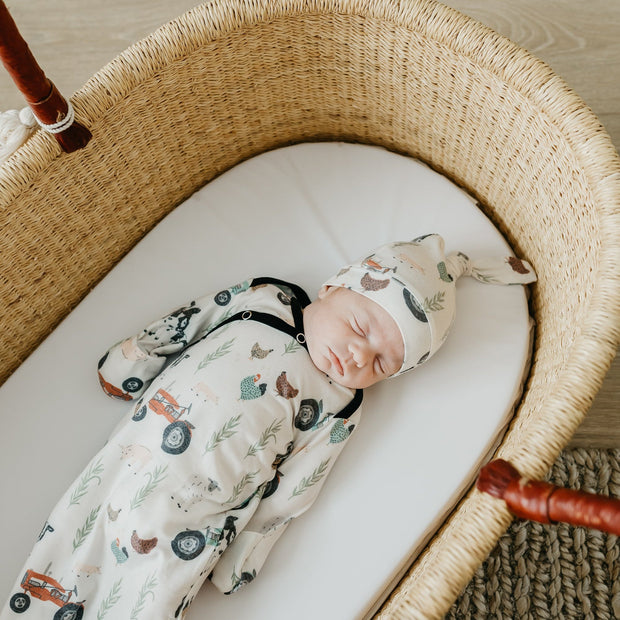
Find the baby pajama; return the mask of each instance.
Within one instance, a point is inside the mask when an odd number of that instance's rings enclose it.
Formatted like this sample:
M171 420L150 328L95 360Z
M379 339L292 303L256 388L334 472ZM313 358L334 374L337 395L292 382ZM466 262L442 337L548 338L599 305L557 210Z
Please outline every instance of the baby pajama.
M208 576L220 591L230 594L255 577L273 546L291 520L305 511L313 502L359 419L362 393L336 384L314 366L305 347L302 308L310 301L300 287L264 277L200 298L147 327L143 332L112 347L99 363L99 378L105 392L120 399L136 401L99 452L61 499L45 524L8 601L0 613L0 620L20 618L65 620L117 618L152 620L181 617Z

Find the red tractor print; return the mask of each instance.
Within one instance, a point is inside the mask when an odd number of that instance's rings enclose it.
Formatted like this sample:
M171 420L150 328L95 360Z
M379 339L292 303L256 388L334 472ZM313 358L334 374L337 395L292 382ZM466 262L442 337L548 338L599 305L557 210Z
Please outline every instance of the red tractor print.
M49 601L61 608L53 615L53 620L79 620L83 617L84 609L82 602L70 602L72 594L76 594L76 590L65 590L55 579L28 569L21 582L21 587L25 590L12 596L9 603L11 609L16 613L23 613L29 608L31 601L30 597L36 598L42 601Z
M144 385L143 381L137 377L129 377L123 381L121 389L111 384L104 379L100 371L107 358L109 353L107 353L99 360L98 367L98 375L101 386L105 393L111 397L123 400L131 400L135 397L131 393L139 392Z
M187 407L181 406L169 393L162 389L159 389L154 396L148 401L148 407L157 414L162 416L171 423L165 428L161 448L166 452L170 454L180 454L188 448L191 440L191 430L195 428L191 423L185 420L180 420L181 416L188 413L191 409L191 404ZM146 416L147 410L147 405L141 405L139 404L132 418L135 421L140 421Z
M107 395L117 399L129 401L135 398L129 393L138 391L142 388L143 382L138 378L132 377L124 381L122 385L122 390L104 380L101 374L99 372L99 379L101 387Z

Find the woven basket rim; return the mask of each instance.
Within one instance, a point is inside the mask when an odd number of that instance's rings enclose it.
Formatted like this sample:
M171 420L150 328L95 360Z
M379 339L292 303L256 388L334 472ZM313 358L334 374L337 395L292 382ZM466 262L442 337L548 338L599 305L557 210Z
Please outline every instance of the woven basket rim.
M463 13L433 0L414 0L396 5L387 0L245 0L211 0L185 12L127 48L99 70L71 97L78 120L90 125L103 113L128 96L142 82L158 70L224 35L277 18L307 15L341 15L380 19L393 26L405 27L446 46L503 80L523 96L528 98L559 125L565 138L580 153L578 146L587 144L590 155L596 150L595 156L587 158L599 164L606 161L615 172L620 172L620 161L609 136L597 117L581 97L547 64L516 43ZM6 181L9 189L16 182L20 184L20 168L25 168L33 156L41 158L43 166L62 154L54 139L40 130L0 168L0 190ZM564 116L560 120L556 113L559 99ZM572 120L580 121L570 131L564 131Z
M99 70L71 97L78 119L90 125L104 112L126 97L145 79L149 78L158 70L224 35L277 18L310 15L341 15L380 19L393 26L405 27L446 46L503 80L518 92L532 101L558 125L571 146L588 145L589 154L596 150L595 156L587 158L600 164L605 161L619 173L620 165L616 150L602 124L585 102L549 65L509 39L470 17L434 0L414 0L396 5L387 0L239 0L211 0L185 12L127 48ZM32 155L42 156L48 163L60 155L60 149L50 136L39 130L27 144L41 141L50 143L54 148L47 149L41 144L25 153L25 146L15 154L15 165L0 166L0 184L8 177L17 175L20 165L25 166ZM565 116L558 120L557 106L560 99ZM569 131L563 131L572 119L580 122Z
M563 363L561 374L544 398L549 407L544 417L528 422L527 432L520 435L521 445L502 442L500 453L511 460L527 475L541 475L582 419L614 356L620 337L620 159L608 135L590 108L548 65L505 37L453 9L431 0L412 0L397 3L389 0L212 0L183 14L130 47L92 76L72 98L78 119L87 126L96 125L102 117L165 67L184 58L215 39L279 19L321 15L373 19L384 22L393 31L404 28L418 37L424 37L468 59L479 69L502 80L556 126L584 173L597 208L600 250L594 290L589 299L591 311L571 345L569 356ZM449 560L452 565L463 565L463 549L470 551L474 544L467 539L478 532L485 544L508 523L507 512L491 500L477 495L474 490L457 508L458 518L450 517L443 527L458 543L449 548L433 548L420 558L418 575L423 571L427 594L434 578L437 584L447 585L443 572L448 561L438 567L434 559ZM58 157L64 157L54 138L39 131L0 168L0 211L5 210L18 195L45 174ZM472 521L467 532L454 532L465 519ZM433 597L441 602L447 595L435 589Z
M95 74L71 97L78 119L90 127L99 116L132 93L142 82L167 65L192 53L208 42L235 31L280 18L307 15L334 14L379 19L394 27L404 27L433 40L468 58L481 68L497 76L534 104L556 124L576 155L591 184L600 215L603 252L600 263L606 276L603 287L595 292L597 312L581 336L585 345L591 339L599 349L591 366L601 365L600 347L605 348L608 367L620 340L620 274L614 267L620 263L620 247L614 232L620 228L620 160L610 138L590 108L549 66L512 41L462 13L432 0L415 0L397 5L386 0L232 0L212 0L187 11L128 48ZM52 136L39 131L0 169L0 188L7 204L62 153ZM584 373L575 373L575 381L579 382ZM584 359L581 355L578 367L583 369ZM601 324L606 327L599 336Z

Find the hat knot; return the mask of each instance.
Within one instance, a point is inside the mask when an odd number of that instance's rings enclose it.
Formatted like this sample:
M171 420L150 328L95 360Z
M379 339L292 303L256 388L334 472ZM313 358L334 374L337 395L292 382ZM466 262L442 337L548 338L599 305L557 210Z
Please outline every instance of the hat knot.
M458 280L462 276L472 276L472 264L468 256L461 252L456 252L447 256L445 260L447 272L451 275L454 280Z

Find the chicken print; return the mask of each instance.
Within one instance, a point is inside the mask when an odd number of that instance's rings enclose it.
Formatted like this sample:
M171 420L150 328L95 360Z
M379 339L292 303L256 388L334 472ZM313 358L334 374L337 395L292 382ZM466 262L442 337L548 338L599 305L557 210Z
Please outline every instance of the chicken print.
M112 504L108 504L107 507L107 514L110 521L116 521L118 517L121 510L120 507L118 510L114 510L111 505Z
M276 386L277 394L287 399L296 397L299 392L297 388L296 390L288 381L284 370L279 376L276 382Z
M128 559L128 553L126 547L120 547L120 542L117 537L111 544L111 549L117 561L117 564L121 564L125 563Z
M384 279L375 279L371 277L367 272L361 279L360 283L365 291L374 291L381 290L387 287L391 280L390 278Z
M240 387L241 393L240 400L250 400L258 398L265 394L267 385L266 383L257 384L261 377L261 374L256 374L245 377L241 382Z
M347 420L338 419L331 429L329 443L334 444L339 443L346 440L354 430L355 426L354 424L347 426Z
M131 537L131 545L136 552L140 554L148 554L157 544L159 538L155 537L150 539L141 539L138 535L135 529Z
M262 349L257 341L253 346L251 350L250 360L255 359L263 359L267 357L274 349Z
M506 259L514 272L524 275L530 273L529 268L528 270L524 263L521 259L514 257L509 257Z

